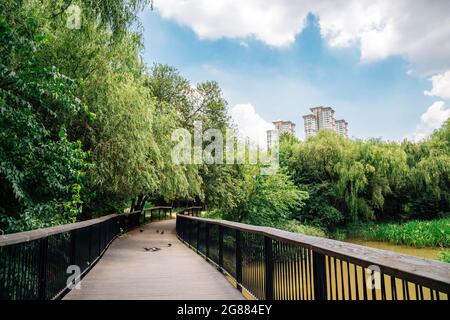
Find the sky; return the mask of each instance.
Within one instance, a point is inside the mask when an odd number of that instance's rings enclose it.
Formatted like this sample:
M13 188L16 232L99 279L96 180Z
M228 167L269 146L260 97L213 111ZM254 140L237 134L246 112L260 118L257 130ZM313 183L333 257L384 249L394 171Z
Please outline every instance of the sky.
M450 115L450 0L277 0L273 1L257 0L154 0L153 9L147 8L140 15L143 24L144 44L143 58L147 64L162 63L174 66L194 85L211 79L218 82L229 105L229 113L241 134L261 144L266 142L266 131L272 127L271 122L280 119L293 121L296 125L296 137L304 138L303 115L308 114L311 107L323 105L334 107L336 119L345 119L349 124L349 136L353 138L380 138L399 141L405 138L416 141L424 139L443 123Z

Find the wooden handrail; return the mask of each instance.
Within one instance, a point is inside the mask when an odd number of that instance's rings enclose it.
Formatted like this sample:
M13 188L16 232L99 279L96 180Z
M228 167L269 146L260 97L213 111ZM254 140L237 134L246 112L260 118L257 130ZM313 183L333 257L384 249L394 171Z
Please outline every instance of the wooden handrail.
M126 216L132 214L138 213L142 212L138 210L127 213L117 214L112 214L93 219L67 224L50 227L15 233L7 234L0 236L0 247L40 239L52 235L66 232L87 227L93 225L104 222L118 216ZM144 209L144 211L155 209L172 208L170 207L154 207L150 208Z
M397 276L413 282L418 282L443 291L448 293L450 286L450 264L397 253L354 244L320 237L310 236L281 230L269 227L256 226L235 222L195 217L183 215L179 215L181 218L194 220L225 227L241 231L248 232L265 236L275 240L297 245L310 249L315 252L367 267L375 265L380 268L382 272L393 276Z
M157 207L145 208L142 210L145 211L160 209L172 209L172 207L168 206L155 206Z
M23 232L13 233L0 236L0 247L35 240L46 237L52 235L66 232L87 227L93 225L106 221L118 216L118 214L112 214L98 218L74 223L61 225L45 228L27 231Z

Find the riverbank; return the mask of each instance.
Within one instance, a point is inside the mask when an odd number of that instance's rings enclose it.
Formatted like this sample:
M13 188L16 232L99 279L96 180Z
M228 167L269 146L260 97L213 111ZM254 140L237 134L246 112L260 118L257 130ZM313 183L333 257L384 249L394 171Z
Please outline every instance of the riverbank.
M347 242L364 246L369 247L380 249L413 256L427 259L436 260L441 260L441 256L442 250L441 248L431 247L423 247L419 248L411 246L394 244L387 242L376 241L372 241L353 239L349 239L345 241Z
M403 223L355 223L348 226L344 229L339 229L333 236L339 240L352 239L358 239L376 241L384 241L400 245L405 245L417 247L450 247L450 218L444 218L428 221L411 221Z
M336 239L370 246L388 250L401 252L427 258L432 257L446 262L450 262L450 218L443 218L429 221L411 221L403 223L358 223L352 224L343 229L337 230L332 236Z
M410 221L403 223L380 223L370 222L349 224L346 228L342 228L331 234L326 232L322 229L314 226L304 225L295 220L287 221L271 226L272 227L287 231L321 237L332 238L338 240L361 245L410 255L435 260L439 260L450 263L450 218L443 218L429 221ZM204 217L215 219L221 219L218 215L213 212L207 212Z

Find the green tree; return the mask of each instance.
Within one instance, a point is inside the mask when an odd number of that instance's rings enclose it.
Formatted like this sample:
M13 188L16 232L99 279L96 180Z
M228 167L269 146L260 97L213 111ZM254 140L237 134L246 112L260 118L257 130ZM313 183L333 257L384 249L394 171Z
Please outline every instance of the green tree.
M2 46L0 50L0 195L0 228L8 232L25 230L62 223L73 222L81 212L81 203L80 194L84 173L87 168L86 153L82 151L80 142L68 139L65 124L72 117L88 110L75 95L77 84L51 66L42 66L38 63L36 53L47 39L45 34L40 33L33 18L29 18L26 24L14 29L4 17L0 17L0 42Z

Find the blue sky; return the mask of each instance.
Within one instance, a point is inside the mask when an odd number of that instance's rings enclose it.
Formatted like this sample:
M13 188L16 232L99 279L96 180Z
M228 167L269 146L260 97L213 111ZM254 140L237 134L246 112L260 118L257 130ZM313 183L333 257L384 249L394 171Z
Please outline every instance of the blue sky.
M219 83L232 111L236 105L244 105L254 110L247 122L270 122L277 119L291 120L297 124L296 136L304 138L302 115L309 113L309 108L318 105L332 106L336 112L336 117L346 119L349 123L349 136L358 138L381 137L385 139L400 140L407 136L412 137L423 125L424 113L439 99L439 94L424 95L424 91L432 89L431 74L424 76L411 70L413 63L403 55L394 53L380 59L362 60L361 47L354 45L340 46L330 45L330 40L324 37L318 17L310 13L306 15L301 29L288 45L274 45L258 38L255 34L234 37L220 34L211 37L202 35L195 31L195 27L168 17L162 19L160 10L151 11L147 9L141 15L144 31L144 59L147 64L160 63L172 65L194 84L212 79ZM435 120L450 115L442 100L443 104L435 108L443 112L433 116ZM258 128L249 128L252 131L264 129ZM251 125L243 121L241 125ZM253 121L251 117L259 118Z

